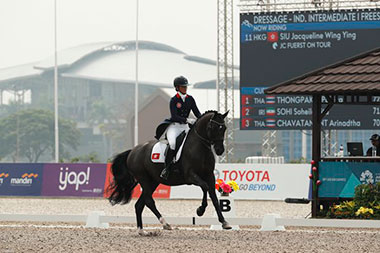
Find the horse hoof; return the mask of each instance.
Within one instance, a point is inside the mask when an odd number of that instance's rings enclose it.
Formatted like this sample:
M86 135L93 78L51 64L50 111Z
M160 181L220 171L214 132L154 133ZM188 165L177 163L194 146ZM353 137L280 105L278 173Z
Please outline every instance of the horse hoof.
M205 211L205 209L201 207L198 207L196 211L197 215L199 216L203 216L203 215Z
M138 233L139 236L152 237L161 235L161 232L159 231L152 231L146 232L145 230L141 229L140 230L139 228Z
M222 223L222 228L228 230L233 228L231 227L233 226L229 225L229 223L225 221L225 222Z
M148 233L142 229L138 229L138 235L143 236L147 236Z
M171 228L170 224L167 223L163 225L163 229L166 230L172 230L172 226Z

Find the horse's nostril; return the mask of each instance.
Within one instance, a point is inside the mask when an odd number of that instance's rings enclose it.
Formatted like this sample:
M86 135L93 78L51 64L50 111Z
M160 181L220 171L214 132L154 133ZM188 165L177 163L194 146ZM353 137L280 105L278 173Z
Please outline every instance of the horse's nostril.
M215 153L219 156L223 154L224 150L224 148L215 148Z

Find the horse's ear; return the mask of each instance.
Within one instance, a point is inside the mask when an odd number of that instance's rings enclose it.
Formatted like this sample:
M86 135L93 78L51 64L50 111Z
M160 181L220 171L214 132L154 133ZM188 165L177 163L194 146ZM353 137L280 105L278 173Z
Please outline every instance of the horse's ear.
M226 117L229 112L229 110L224 114L222 115L223 119Z

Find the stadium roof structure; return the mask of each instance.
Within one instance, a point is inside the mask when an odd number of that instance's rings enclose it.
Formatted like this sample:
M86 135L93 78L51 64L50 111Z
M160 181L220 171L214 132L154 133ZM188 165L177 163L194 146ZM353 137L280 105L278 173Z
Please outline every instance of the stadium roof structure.
M319 94L322 95L338 94L345 95L375 95L374 93L380 96L380 47L356 56L344 60L334 64L317 70L304 75L269 88L264 91L268 94L313 95Z
M15 80L18 80L35 76L39 76L43 71L34 68L35 63L28 63L30 64L25 64L17 66L0 69L0 83L9 82L11 82Z
M135 83L135 41L125 41L123 42L111 42L93 43L71 48L58 52L58 61L59 75L63 77L95 80L128 83ZM217 75L216 66L216 62L212 60L196 56L189 55L173 47L160 43L148 41L139 41L139 83L161 87L172 87L172 81L176 76L181 75L186 76L192 84L200 83L215 82ZM6 83L10 81L26 79L34 76L38 76L54 70L54 57L49 58L38 62L2 69L0 69L0 83Z

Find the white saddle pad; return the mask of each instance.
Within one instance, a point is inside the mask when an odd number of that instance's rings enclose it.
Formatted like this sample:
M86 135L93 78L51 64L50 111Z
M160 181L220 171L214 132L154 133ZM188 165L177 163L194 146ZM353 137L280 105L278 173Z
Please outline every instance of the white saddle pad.
M167 140L162 140L158 142L153 146L153 147L151 155L151 161L154 163L165 163L165 151L167 147L168 143ZM187 138L187 133L175 157L175 162L176 162L180 159L183 147L185 142Z

